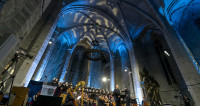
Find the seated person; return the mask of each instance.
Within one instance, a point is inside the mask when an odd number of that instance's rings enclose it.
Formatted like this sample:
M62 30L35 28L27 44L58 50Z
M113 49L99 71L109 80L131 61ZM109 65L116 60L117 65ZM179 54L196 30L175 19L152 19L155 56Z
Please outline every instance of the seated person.
M61 83L60 81L56 89L55 90L53 97L54 96L60 96L61 92L62 81Z
M98 100L98 104L101 106L106 106L106 105L105 102L106 104L104 97L105 96L100 95Z
M73 100L75 100L75 99L71 97L70 93L68 91L67 96L65 102L63 105L64 106L74 106Z
M37 106L38 102L37 101L38 96L40 95L41 91L40 91L35 95L33 97L33 106Z
M57 78L53 78L52 82L50 83L54 86L58 86L58 79Z

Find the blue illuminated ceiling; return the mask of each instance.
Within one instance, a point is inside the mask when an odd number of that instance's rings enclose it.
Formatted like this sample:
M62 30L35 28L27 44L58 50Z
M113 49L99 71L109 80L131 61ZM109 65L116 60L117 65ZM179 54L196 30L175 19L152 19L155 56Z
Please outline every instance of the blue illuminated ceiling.
M134 9L132 5L136 5L143 11L148 12L146 13L151 13L151 9L150 11L146 6L145 2L140 0L126 1L101 0L80 0L65 6L62 10L62 16L60 16L60 19L57 26L57 30L61 33L59 34L63 36L68 39L69 45L74 45L81 41L81 40L86 39L91 43L94 38L98 40L102 46L102 48L105 48L111 52L116 52L116 51L121 44L124 44L125 46L130 44L131 40L132 40L138 36L139 36L142 31L147 27L152 27L152 29L156 29L157 25L153 24L151 19L149 19L141 14L140 11Z
M182 19L184 15L187 16L188 12L187 13L188 8L190 10L192 7L193 11L198 10L199 10L200 6L198 5L200 5L200 1L198 0L164 0L164 11L166 15L166 17L169 22L176 23L180 23L181 17Z
M106 48L110 50L111 51L115 51L115 47L125 41L124 40L126 35L121 25L120 25L113 19L98 8L96 7L91 7L95 5L98 6L106 6L102 8L107 8L111 9L112 13L117 16L120 14L116 6L108 7L112 4L108 5L106 1L102 2L86 1L79 1L81 2L76 2L64 8L63 9L62 15L57 25L57 29L60 31L60 35L65 36L68 40L70 44L68 45L72 45L84 39L87 39L91 44L92 40L93 40L97 39L100 43L101 48Z
M169 21L177 22L181 17L183 13L184 8L185 8L189 5L194 5L199 2L196 0L187 1L183 0L163 0L165 1L157 0L152 0L154 1L148 0L122 0L124 1L119 0L115 1L116 0L80 0L65 6L61 11L60 19L57 26L57 30L59 31L60 35L64 36L68 41L69 45L74 45L84 39L88 39L87 40L90 44L92 40L96 39L101 42L103 48L106 48L112 52L115 52L120 45L123 44L128 45L143 33L147 33L148 30L160 31L161 26L155 14L152 9L150 9L149 3L154 4L156 8L160 11L162 15L165 15L167 20Z
M164 10L166 17L168 21L180 35L180 37L185 45L184 45L188 52L188 54L196 67L197 67L197 70L199 70L200 58L199 56L200 54L199 50L200 44L199 45L200 39L200 35L199 37L200 29L200 23L199 25L200 19L200 1L198 0L175 0L168 2L165 0L165 6Z

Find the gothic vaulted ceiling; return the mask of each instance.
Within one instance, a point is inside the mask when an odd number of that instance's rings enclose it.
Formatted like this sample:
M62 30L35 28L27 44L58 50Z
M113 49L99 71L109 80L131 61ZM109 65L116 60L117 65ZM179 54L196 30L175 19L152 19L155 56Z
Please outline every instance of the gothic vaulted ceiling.
M96 39L96 40L100 42L100 47L111 52L116 52L116 51L120 45L128 45L132 43L140 34L146 32L149 30L159 31L161 28L160 24L153 9L157 9L160 13L160 14L164 15L169 22L178 19L173 17L174 13L180 9L185 7L192 2L196 2L195 0L191 0L187 1L183 0L178 1L176 0L152 0L154 1L146 0L90 0L80 0L65 6L62 10L59 21L57 25L57 31L60 32L60 35L64 36L67 41L69 45L78 45L78 42L85 40L90 45L92 41ZM178 12L177 14L182 14L180 13Z
M135 0L131 2L125 1L123 2L111 0L81 0L72 3L66 6L62 9L62 13L59 20L57 25L57 29L60 33L60 35L65 36L65 38L68 42L69 45L76 45L78 41L79 42L83 40L85 40L90 44L95 39L100 42L100 47L107 50L111 52L116 52L116 51L120 45L126 45L130 43L144 28L149 27L156 29L157 26L149 19L142 14L141 15L140 10L137 10L137 12L133 6L137 5L138 7L142 8L148 12L152 12L148 9L148 6L143 1L139 0Z

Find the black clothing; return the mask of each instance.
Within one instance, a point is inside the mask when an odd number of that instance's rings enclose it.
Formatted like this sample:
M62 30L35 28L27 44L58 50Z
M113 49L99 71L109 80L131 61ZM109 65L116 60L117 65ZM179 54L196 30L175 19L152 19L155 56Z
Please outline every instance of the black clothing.
M55 91L54 95L52 96L60 96L61 91L61 87L59 86L58 86Z
M137 100L135 99L131 99L131 103L136 104L137 104Z
M127 88L124 92L125 92L126 98L130 98L130 92Z
M66 87L62 87L61 92L62 93L66 92L68 88L68 86L64 86Z
M105 101L99 98L98 100L98 104L101 106L106 106L105 103Z
M113 96L117 97L120 96L120 90L119 89L115 89L113 93Z
M54 80L52 80L51 84L52 82L52 86L58 86L58 81Z
M126 101L126 106L130 106L130 91L128 89L125 89L124 93L125 91Z
M64 83L60 86L62 87L66 87L66 84Z
M115 98L115 100L116 106L120 106L120 96L119 98L120 94L120 90L119 89L115 89L113 93L113 95Z
M182 98L184 99L184 102L185 106L190 106L190 99L187 97Z

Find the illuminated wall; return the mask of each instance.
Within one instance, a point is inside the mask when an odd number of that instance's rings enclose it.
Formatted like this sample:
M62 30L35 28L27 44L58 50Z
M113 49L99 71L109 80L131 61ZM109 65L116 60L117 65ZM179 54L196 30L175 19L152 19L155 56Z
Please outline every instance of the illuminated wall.
M172 0L174 1L163 0L165 1L165 5L164 12L168 21L180 35L181 39L183 40L183 44L185 44L185 47L188 52L188 54L196 67L197 70L200 74L200 57L199 59L200 51L200 35L199 37L200 31L200 1L198 0Z
M118 48L116 52L115 65L115 84L118 84L120 89L123 90L124 90L125 86L126 87L130 90L129 73L130 75L129 71L131 71L130 68L130 62L128 54L126 49L124 45L122 43Z
M51 81L54 77L59 79L60 75L61 75L62 69L64 65L66 54L67 54L66 51L68 47L67 41L62 35L61 38L60 36L56 42L53 42L53 44L49 44L47 49L44 54L42 60L41 59L40 64L37 69L38 70L36 74L35 72L35 80L38 81Z

